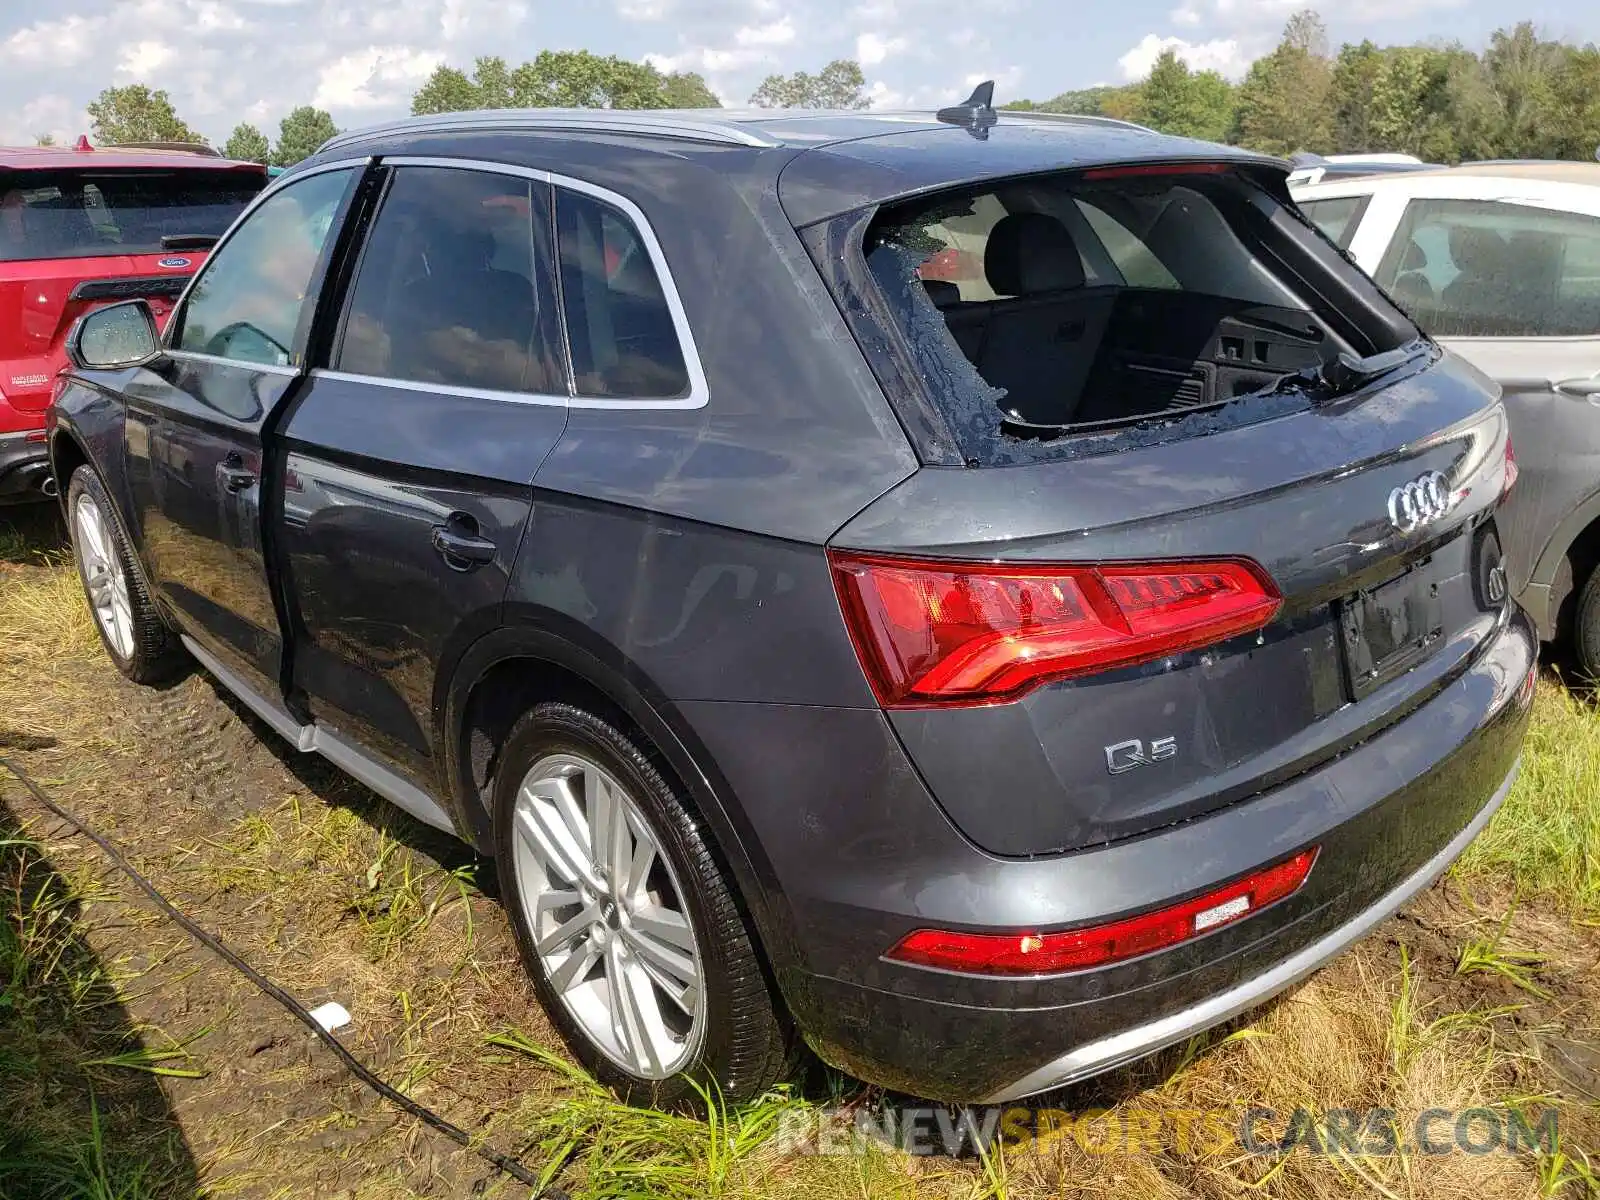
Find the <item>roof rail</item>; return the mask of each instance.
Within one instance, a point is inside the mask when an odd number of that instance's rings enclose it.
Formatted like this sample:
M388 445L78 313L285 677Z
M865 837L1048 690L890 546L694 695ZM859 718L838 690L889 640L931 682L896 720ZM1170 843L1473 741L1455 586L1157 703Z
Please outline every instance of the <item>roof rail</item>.
M1062 113L1020 109L998 109L1007 119L1030 119L1052 122L1085 123L1120 127L1150 132L1157 132L1132 121L1095 114Z
M346 147L391 134L437 132L464 129L493 129L566 130L641 135L773 149L784 144L737 123L701 115L699 110L637 110L541 108L477 110L415 116L340 134L327 141L318 151Z

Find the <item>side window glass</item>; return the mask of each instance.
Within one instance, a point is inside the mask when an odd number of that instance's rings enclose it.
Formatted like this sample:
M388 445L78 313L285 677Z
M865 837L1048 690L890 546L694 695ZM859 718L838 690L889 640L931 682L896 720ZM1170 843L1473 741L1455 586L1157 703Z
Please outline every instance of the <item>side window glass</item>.
M1126 227L1098 206L1079 200L1077 205L1129 287L1159 289L1178 289L1178 281L1145 244Z
M246 363L289 365L293 358L296 332L308 290L329 232L353 173L353 169L318 173L292 184L265 200L211 257L188 297L173 349L203 353Z
M348 307L343 336L333 365L337 370L389 379L492 390L567 395L565 374L556 353L553 275L534 230L548 230L548 185L519 176L456 168L404 167L397 169L364 250Z
M581 192L557 187L556 202L562 296L576 394L600 398L674 398L688 393L690 382L676 328L653 260L629 217L615 207Z
M1425 329L1436 336L1593 336L1600 332L1600 219L1505 201L1417 200L1410 205L1379 270L1377 280L1413 311Z
M1304 201L1299 206L1309 220L1319 228L1321 232L1341 248L1348 249L1368 200L1367 196L1357 195Z

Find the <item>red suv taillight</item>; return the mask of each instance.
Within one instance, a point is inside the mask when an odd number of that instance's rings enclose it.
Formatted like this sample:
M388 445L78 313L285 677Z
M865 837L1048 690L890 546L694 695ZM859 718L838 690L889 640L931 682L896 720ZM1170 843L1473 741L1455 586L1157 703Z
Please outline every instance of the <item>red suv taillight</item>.
M1249 560L1083 565L969 563L899 558L830 551L834 580L861 664L879 702L887 708L990 703L1011 699L1048 680L1103 671L1207 645L1265 626L1279 610L1280 597L1263 570Z
M1099 926L1059 932L995 934L922 929L907 935L888 952L889 959L948 970L979 974L1022 975L1061 973L1106 965L1176 945L1254 914L1300 890L1310 872L1320 847L1313 846L1282 862L1183 903Z

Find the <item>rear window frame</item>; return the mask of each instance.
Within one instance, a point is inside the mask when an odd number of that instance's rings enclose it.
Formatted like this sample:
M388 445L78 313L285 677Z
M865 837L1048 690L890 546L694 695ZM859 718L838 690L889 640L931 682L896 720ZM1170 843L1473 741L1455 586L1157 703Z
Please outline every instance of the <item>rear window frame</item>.
M1065 429L1048 439L1010 436L1001 429L1002 411L972 403L974 396L937 396L897 313L866 262L865 243L870 230L888 210L1049 179L1069 182L1087 173L1127 168L1134 174L1158 174L1164 166L1179 174L1196 166L1195 159L1088 164L965 181L949 187L892 197L796 229L811 258L818 267L922 465L979 468L1079 457L1124 449L1131 445L1179 440L1225 426L1264 420L1310 406L1302 389L1274 395L1247 418L1218 417L1219 409L1232 409L1243 396L1178 415L1158 414L1109 429ZM1325 323L1331 316L1348 331L1373 332L1374 350L1430 343L1430 339L1368 279L1352 259L1301 212L1288 191L1281 166L1217 158L1218 173L1233 174L1261 195L1253 201L1276 244L1267 245L1258 230L1249 247L1289 290L1301 298ZM1313 283L1290 260L1315 255L1326 279ZM1389 377L1397 380L1432 363L1435 352ZM1345 312L1327 302L1331 285L1356 313Z
M79 190L104 180L160 177L176 179L195 178L210 181L220 193L225 182L234 185L230 190L241 193L237 209L218 229L182 231L221 237L255 201L270 183L265 167L258 170L248 166L181 166L174 164L170 166L45 168L33 169L0 168L0 199L12 192L74 185ZM113 257L143 256L181 253L167 250L157 242L99 242L22 257L8 256L0 242L0 263L42 262Z

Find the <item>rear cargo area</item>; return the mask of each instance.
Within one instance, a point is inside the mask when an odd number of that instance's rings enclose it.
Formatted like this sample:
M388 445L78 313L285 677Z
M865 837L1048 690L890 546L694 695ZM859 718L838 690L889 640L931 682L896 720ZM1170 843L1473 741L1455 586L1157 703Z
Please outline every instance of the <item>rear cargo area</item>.
M1272 393L1285 378L1313 389L1341 359L1359 361L1394 350L1417 335L1324 240L1260 182L1221 162L1113 167L988 183L950 194L885 206L865 233L863 253L881 301L879 312L905 344L938 409L966 414L991 412L994 436L1040 440L1166 420ZM997 456L969 443L966 457L995 462Z

